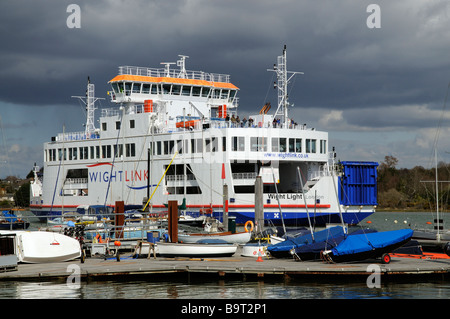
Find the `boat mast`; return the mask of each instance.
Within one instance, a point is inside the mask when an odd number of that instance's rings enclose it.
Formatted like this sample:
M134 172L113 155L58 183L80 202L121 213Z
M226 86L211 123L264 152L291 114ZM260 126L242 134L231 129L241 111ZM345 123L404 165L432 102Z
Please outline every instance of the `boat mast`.
M288 84L296 74L305 74L302 72L297 72L287 71L287 63L286 44L283 50L283 54L277 58L277 63L272 69L268 69L268 71L276 72L277 78L277 82L274 83L274 88L278 88L278 106L276 111L273 117L279 116L283 118L283 127L287 128L289 124L288 111L289 104L288 99ZM288 79L288 74L291 74L289 78Z
M88 81L86 93L86 97L76 96L71 96L74 98L79 98L86 106L86 110L87 114L86 119L85 130L86 138L90 138L90 136L96 131L95 124L95 102L100 99L105 99L103 98L95 98L95 85L90 83L90 79L88 76Z

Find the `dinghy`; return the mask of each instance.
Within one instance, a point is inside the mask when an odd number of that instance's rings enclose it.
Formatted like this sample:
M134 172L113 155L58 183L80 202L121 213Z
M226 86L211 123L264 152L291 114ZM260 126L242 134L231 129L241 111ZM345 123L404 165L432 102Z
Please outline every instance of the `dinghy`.
M221 244L213 243L170 243L160 242L156 244L156 254L163 257L228 257L233 255L237 251L237 246L235 245L225 243Z
M413 230L409 229L402 229L399 230L360 234L349 236L338 245L332 249L323 252L322 255L325 260L331 262L341 262L358 261L382 257L382 263L390 263L390 258L389 253L402 246L410 240L413 234Z
M344 231L343 227L339 226L335 226L323 230L301 236L295 238L287 237L285 241L279 243L274 245L268 246L267 250L272 257L281 258L287 258L292 256L290 252L291 249L296 248L303 245L310 244L316 242L322 242L330 238L339 236L344 235Z
M15 252L19 262L28 263L45 263L69 261L81 257L81 248L78 240L62 234L52 232L32 231L18 231L14 232L10 231L2 231L1 234L13 235L15 238L14 242Z
M313 260L320 259L322 251L330 250L335 247L347 237L344 235L338 234L338 236L332 236L323 241L299 246L296 248L291 249L291 253L296 261L300 261ZM350 236L366 233L371 233L376 232L376 230L370 229L359 229L347 235Z
M178 233L178 241L185 243L195 243L200 240L207 239L220 239L228 243L244 244L250 241L251 237L251 232L244 232L234 233L228 232L223 232L219 233Z

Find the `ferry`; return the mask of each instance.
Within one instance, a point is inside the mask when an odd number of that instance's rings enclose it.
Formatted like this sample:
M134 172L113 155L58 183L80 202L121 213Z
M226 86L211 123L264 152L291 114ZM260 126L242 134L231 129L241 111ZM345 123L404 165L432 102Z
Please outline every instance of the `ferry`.
M43 145L43 175L35 166L35 179L31 182L30 207L34 214L43 218L50 218L70 212L111 211L117 201L124 201L126 209L146 209L152 214L165 214L168 201L176 200L186 214L195 217L203 215L221 216L228 211L228 216L235 216L237 225L255 219L255 182L258 175L263 181L263 210L266 223L277 225L307 225L311 221L316 225L336 223L356 224L375 212L377 204L377 162L336 162L334 148L330 150L327 132L296 123L289 115L288 87L292 79L303 72L287 71L287 53L285 47L271 70L278 78L274 84L278 93L278 106L272 113L270 102L248 117L238 117L238 87L231 82L230 75L185 70L188 56L180 55L177 63L165 63L159 68L120 66L117 75L109 81L111 88L107 95L115 106L103 108L98 120L95 115L96 106L95 85L88 80L86 95L79 97L86 105L85 131L79 132L61 132Z

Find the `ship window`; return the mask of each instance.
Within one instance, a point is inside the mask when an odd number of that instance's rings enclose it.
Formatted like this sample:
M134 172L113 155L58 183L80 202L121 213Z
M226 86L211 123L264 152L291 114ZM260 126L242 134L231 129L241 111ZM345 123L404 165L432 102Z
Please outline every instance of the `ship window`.
M117 145L113 145L114 151L114 156L117 157L121 157L123 154L123 145L121 144Z
M227 140L225 136L223 137L222 138L222 151L225 152L226 150L226 144Z
M164 84L162 85L163 93L164 94L170 94L171 86L170 84Z
M130 120L130 129L131 129L135 128L135 120Z
M312 139L306 139L306 153L316 153L316 140Z
M112 87L114 92L117 93L119 93L119 90L118 83L112 83Z
M158 85L154 84L152 84L151 89L151 94L158 94Z
M213 94L213 98L217 99L220 98L220 89L214 89Z
M183 149L182 142L181 140L177 140L177 150L179 154L182 154L183 153Z
M150 90L150 84L143 84L142 87L142 93L145 94L149 94Z
M326 146L326 142L328 141L324 140L320 140L320 153L325 154L326 154L327 147Z
M289 152L295 152L295 139L290 138L289 141Z
M174 154L175 152L175 141L171 140L170 142L169 140L169 149L171 154Z
M229 101L232 102L236 94L236 90L230 90L230 92Z
M302 148L301 143L302 145L302 139L296 139L295 142L295 152L300 153L302 152Z
M94 159L95 157L95 148L94 146L90 146L90 159Z
M236 137L232 137L232 151L244 151L245 149L245 138L243 137L238 137L234 136Z
M180 95L181 91L181 85L173 85L172 88L172 94L175 95Z
M161 155L162 153L162 146L161 141L157 141L156 146L157 146L156 151L157 151L157 155Z
M102 131L106 131L107 129L107 123L103 122L102 125Z
M278 138L272 138L272 152L278 152L279 150L279 142Z
M211 89L207 87L203 87L202 92L202 97L208 97L211 90Z
M120 121L116 121L116 130L120 130L121 124L120 126L121 122Z
M280 138L279 141L279 152L286 152L286 138Z
M168 141L163 141L164 145L164 153L165 155L169 154L169 145Z
M100 158L100 146L96 146L95 149L96 147L96 157L97 159Z
M102 158L111 158L111 145L103 145L102 148Z
M209 138L206 138L205 141L205 152L210 152L211 150L211 145L210 147L211 141Z
M224 99L228 99L228 96L229 90L223 89L221 93L221 98Z
M122 82L120 82L116 85L118 85L119 93L123 93L124 91L124 83Z
M201 87L193 87L192 91L192 95L197 97L200 96L201 91Z
M183 86L182 89L182 95L185 96L189 96L191 93L191 86Z
M88 159L88 147L81 147L79 148L80 160L84 159Z
M203 151L203 140L201 139L197 139L197 143L196 152L198 153L202 153Z
M124 145L126 146L126 157L134 157L135 155L135 144L133 143L129 144Z
M127 96L131 94L131 90L132 84L131 82L126 82L125 85L125 93Z
M141 83L133 83L133 93L140 93L141 89Z
M212 137L212 152L217 152L219 150L218 143L218 138L214 137Z
M250 147L251 151L267 151L267 145L263 138L261 137L251 137L250 140Z

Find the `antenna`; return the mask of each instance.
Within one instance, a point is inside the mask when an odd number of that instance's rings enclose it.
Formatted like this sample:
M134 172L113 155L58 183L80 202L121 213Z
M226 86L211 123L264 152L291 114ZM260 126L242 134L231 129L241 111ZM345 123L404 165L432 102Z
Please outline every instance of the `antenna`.
M180 68L179 78L185 78L187 77L187 73L185 67L185 62L186 58L189 58L189 56L183 55L178 55L181 59L177 61L177 66L181 67Z
M95 102L100 99L105 99L103 98L96 98L95 95L95 85L90 83L90 77L88 77L88 81L87 86L86 95L85 97L79 96L72 96L72 98L79 98L86 106L86 113L87 111L85 130L86 138L90 138L91 134L95 132L95 127L94 123L95 119Z
M277 58L277 64L274 64L273 69L266 69L269 71L276 72L277 78L277 83L274 83L274 88L278 88L278 106L276 111L273 117L280 116L283 118L283 125L286 129L289 125L288 120L288 108L289 104L288 99L288 85L292 78L297 74L305 74L302 72L297 72L287 71L287 64L286 45L284 45L283 54ZM288 78L288 74L292 75Z
M170 65L175 64L174 62L162 62L159 64L165 65L165 77L170 77Z

